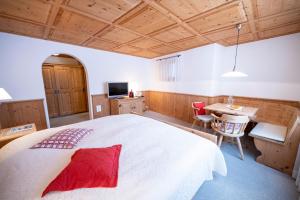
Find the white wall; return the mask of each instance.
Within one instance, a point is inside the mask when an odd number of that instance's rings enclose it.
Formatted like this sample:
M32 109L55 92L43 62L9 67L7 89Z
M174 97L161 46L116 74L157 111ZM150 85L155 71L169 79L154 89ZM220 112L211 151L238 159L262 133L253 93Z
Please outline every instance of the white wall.
M213 81L214 73L214 59L215 49L218 45L212 44L200 48L196 48L186 51L173 54L166 56L160 57L162 58L174 55L181 55L180 60L181 58L182 65L179 70L179 80L176 82L164 82L159 80L158 71L158 66L155 58L153 61L153 65L155 69L155 77L151 85L153 90L164 91L169 91L174 92L195 94L204 95L214 95L214 79Z
M180 80L175 83L170 83L162 82L157 79L157 69L155 59L151 60L109 52L60 43L3 33L0 33L0 86L6 89L12 96L16 100L20 100L41 98L45 98L41 67L46 58L51 55L57 53L62 53L72 55L78 59L86 68L90 94L101 94L106 92L105 86L105 82L110 81L130 81L130 87L136 90L145 90L149 89L211 96L216 95L231 95L279 99L294 100L300 101L300 33L240 45L237 65L237 69L248 74L249 77L241 79L230 79L220 78L221 74L232 69L234 60L234 46L230 47L225 47L215 44L197 48L178 53L182 55L183 64L180 75Z
M221 78L221 74L232 69L234 60L235 46L222 48L218 55L219 59L219 63L216 67L216 75L218 77L218 89L217 93L224 94L241 96L262 97L274 99L300 100L300 33L295 34L243 44L239 46L238 53L237 68L238 70L248 74L248 77L236 79Z
M151 74L151 68L150 61L147 59L114 53L71 45L43 40L3 33L0 33L0 87L4 88L10 93L14 100L21 100L41 98L45 98L44 88L42 74L42 64L46 58L55 53L62 53L74 56L85 66L87 74L89 91L90 94L101 94L106 92L105 82L110 81L129 81L130 86L138 90L144 90L149 88L150 78L147 74ZM90 101L90 111L91 109L91 103Z
M221 78L222 73L232 70L234 61L235 46L226 47L216 44L197 48L178 53L182 55L183 62L182 79L175 83L156 82L156 84L152 84L154 89L175 92L188 93L202 95L229 95L289 100L300 100L300 33L243 44L239 46L237 65L237 69L250 75L245 78ZM155 66L155 60L153 60L153 66ZM172 54L163 57L172 56Z

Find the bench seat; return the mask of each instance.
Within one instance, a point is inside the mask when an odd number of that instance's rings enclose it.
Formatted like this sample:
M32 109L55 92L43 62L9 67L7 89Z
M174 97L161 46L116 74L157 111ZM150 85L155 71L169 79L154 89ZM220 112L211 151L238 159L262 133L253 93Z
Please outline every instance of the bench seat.
M265 138L269 140L273 140L279 142L284 142L287 134L287 127L281 125L277 125L269 123L264 122L260 122L251 130L250 135L250 136L255 137L260 137Z

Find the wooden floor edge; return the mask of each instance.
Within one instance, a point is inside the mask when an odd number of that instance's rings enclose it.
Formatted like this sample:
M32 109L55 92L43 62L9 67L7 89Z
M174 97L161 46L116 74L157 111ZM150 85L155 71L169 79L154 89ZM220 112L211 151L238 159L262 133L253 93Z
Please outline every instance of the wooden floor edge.
M170 125L184 130L190 132L199 136L207 139L211 141L216 144L217 144L217 136L213 135L209 133L204 132L194 129L190 128L177 124L165 121L161 121L162 122ZM159 121L161 120L157 120Z

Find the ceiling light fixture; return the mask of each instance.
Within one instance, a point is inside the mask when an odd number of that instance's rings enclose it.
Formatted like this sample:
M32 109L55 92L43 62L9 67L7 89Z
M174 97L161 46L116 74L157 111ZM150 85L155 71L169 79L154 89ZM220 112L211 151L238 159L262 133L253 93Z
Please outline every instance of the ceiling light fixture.
M232 71L224 73L223 75L222 73L222 77L247 77L248 75L242 72L236 71L236 64L238 49L239 42L239 38L241 26L241 24L237 24L236 28L237 30L237 40L236 44L235 59L234 66Z

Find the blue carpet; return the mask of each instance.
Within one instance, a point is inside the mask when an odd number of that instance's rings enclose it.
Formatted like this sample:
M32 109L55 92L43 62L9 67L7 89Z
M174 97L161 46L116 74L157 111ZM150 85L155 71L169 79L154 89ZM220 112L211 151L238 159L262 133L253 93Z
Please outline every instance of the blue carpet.
M245 157L244 161L239 159L239 152L235 144L227 143L223 143L221 149L224 155L226 161L228 172L226 178L217 174L214 175L214 180L205 182L200 188L192 200L297 200L300 194L297 191L295 184L295 180L289 176L276 170L255 162L255 154L249 149L244 149Z

